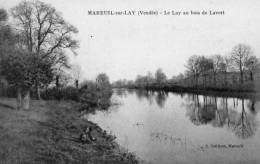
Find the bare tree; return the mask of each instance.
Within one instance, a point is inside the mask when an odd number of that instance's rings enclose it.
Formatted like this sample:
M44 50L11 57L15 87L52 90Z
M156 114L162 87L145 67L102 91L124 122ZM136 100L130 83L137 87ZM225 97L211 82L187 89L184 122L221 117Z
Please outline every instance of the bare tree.
M186 74L189 76L193 77L193 81L195 81L195 86L198 86L198 79L200 74L200 70L199 57L198 55L194 55L190 57L187 62L187 65L184 66L188 69L187 70Z
M213 76L213 80L215 86L217 83L217 74L221 69L221 63L223 63L223 57L221 55L217 54L218 55L213 55L211 58L211 59L213 63L212 68Z
M17 23L17 27L20 32L21 37L24 44L28 51L37 56L41 60L48 58L52 61L52 66L61 65L67 65L67 58L64 52L64 49L69 48L73 53L78 46L78 42L73 38L73 34L78 32L76 28L65 21L59 13L50 5L37 0L35 1L24 1L20 2L17 6L11 9L11 12L13 17ZM40 98L40 93L39 89L41 84L40 77L39 69L35 75L34 75L36 80L35 83L35 87L37 91L38 98Z
M231 54L231 59L234 67L239 70L240 74L240 81L242 85L243 83L243 81L244 71L246 67L246 64L252 54L252 50L250 46L243 44L239 44L234 47L233 48Z
M199 56L198 60L199 66L200 74L202 74L203 78L203 85L205 88L206 84L206 77L210 72L213 68L213 61L210 59L203 56Z

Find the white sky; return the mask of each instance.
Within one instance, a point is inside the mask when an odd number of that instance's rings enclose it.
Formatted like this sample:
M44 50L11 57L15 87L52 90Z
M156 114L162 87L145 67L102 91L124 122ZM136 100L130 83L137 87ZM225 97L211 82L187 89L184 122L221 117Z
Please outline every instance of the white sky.
M169 78L185 70L184 65L190 55L197 54L207 55L218 54L226 54L238 43L245 43L253 47L255 55L259 56L260 48L260 1L258 0L191 0L126 0L47 0L43 1L52 4L57 10L61 12L66 20L78 28L79 32L78 37L81 45L79 51L78 56L73 57L73 61L81 65L84 72L84 78L89 79L93 79L98 73L103 72L107 73L112 81L122 78L135 79L137 74L146 74L148 70L154 72L157 68L161 67ZM87 15L87 10L109 10L107 9L118 10L147 10L151 9L164 10L221 10L225 10L225 16L119 16L91 16ZM0 7L9 8L17 4L21 0L0 0Z

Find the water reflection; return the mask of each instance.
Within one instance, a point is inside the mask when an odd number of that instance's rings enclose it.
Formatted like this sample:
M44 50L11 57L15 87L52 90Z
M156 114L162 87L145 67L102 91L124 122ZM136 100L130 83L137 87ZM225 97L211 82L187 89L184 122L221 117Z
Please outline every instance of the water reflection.
M185 100L184 105L186 109L186 115L193 124L197 126L208 125L215 127L222 128L226 128L232 132L238 137L242 139L248 138L254 135L259 125L255 116L258 111L255 107L256 101L255 99L249 100L234 98L221 97L201 95L191 94L177 94ZM168 92L160 91L136 90L132 90L118 89L115 93L120 97L124 97L128 94L132 94L135 93L137 98L141 101L148 101L150 105L157 104L159 108L163 109L168 98Z
M157 91L159 92L144 90L136 90L135 92L137 97L140 101L145 100L147 100L151 106L155 101L157 105L161 108L163 108L168 97L168 93L163 91ZM128 91L133 92L133 90L130 90Z
M250 110L252 113L256 114L257 112L255 106L256 101L257 100L253 99L247 104L247 106Z
M135 152L140 158L155 164L160 163L170 164L175 163L194 163L195 160L198 163L236 163L236 161L244 161L244 159L253 159L260 161L259 151L260 145L259 136L260 138L260 132L258 127L260 118L259 110L260 103L258 99L242 99L201 95L158 92L141 90L124 90L116 91L112 98L120 102L116 109L112 106L109 111L100 111L92 115L88 115L87 119L96 123L104 129L113 133L117 137L116 141L131 152ZM243 148L229 148L230 143L232 145L243 145ZM222 148L211 147L211 145L226 145L226 149Z
M187 112L186 114L192 123L197 126L204 125L208 124L214 127L218 127L220 128L225 127L230 130L238 137L244 139L248 138L254 135L257 129L258 125L257 121L255 117L257 112L255 109L255 100L233 99L232 106L229 105L228 98L221 98L210 96L188 95L185 100L185 104ZM249 110L247 112L245 109L245 101L248 101L247 105Z
M168 93L167 92L159 91L161 92L157 92L156 97L155 97L157 105L161 108L163 108L165 104L166 99L167 101Z
M255 115L250 114L245 111L244 99L242 99L242 110L240 113L236 112L234 112L231 114L230 115L230 119L228 123L228 127L240 138L245 139L249 137L254 135L257 129L257 125L258 125L255 117L254 117Z
M123 89L118 89L114 91L116 95L120 97L121 98L126 96L127 94L127 90Z

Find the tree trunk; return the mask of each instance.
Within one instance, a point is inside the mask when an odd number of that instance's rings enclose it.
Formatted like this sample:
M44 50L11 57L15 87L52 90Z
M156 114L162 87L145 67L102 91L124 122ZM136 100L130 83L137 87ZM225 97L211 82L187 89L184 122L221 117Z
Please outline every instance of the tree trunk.
M227 87L227 72L225 72L225 87Z
M204 78L203 83L204 88L206 88L206 74L204 74Z
M30 90L26 90L23 101L23 109L29 109L29 108L30 104L29 106L30 102Z
M216 83L216 73L214 73L213 77L214 75L214 86L218 85Z
M22 95L21 90L22 92L21 88L18 88L17 91L17 110L21 109L22 107Z
M80 88L79 87L79 81L77 79L75 82L76 89Z
M200 106L199 97L200 96L196 95L197 105L198 109Z
M58 74L56 77L56 87L59 88L60 86L60 81L59 83L60 79L59 81L60 77Z
M198 77L199 76L195 75L195 87L198 88Z
M240 81L242 85L243 83L243 72L241 60L240 58L240 64L239 68L240 72Z
M253 72L251 70L250 73L250 80L253 81L254 80L253 76Z
M39 84L36 80L36 86L35 84L36 90L36 99L39 100L41 99L40 91Z
M252 100L252 102L250 108L251 111L255 112L255 100Z
M40 100L41 98L40 90L38 86L36 89L37 89L37 99Z
M218 107L217 106L217 98L215 96L214 101L215 104L217 110Z
M240 71L240 81L242 85L243 83L243 71Z

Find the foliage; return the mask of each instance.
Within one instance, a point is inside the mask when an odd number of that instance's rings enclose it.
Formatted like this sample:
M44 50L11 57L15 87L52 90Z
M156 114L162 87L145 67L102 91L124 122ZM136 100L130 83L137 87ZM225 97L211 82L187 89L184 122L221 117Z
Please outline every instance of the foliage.
M90 81L88 81L84 83L80 89L79 94L79 101L80 101L82 105L81 110L90 110L97 107L104 110L108 108L111 104L111 100L110 99L113 93L111 87L105 87L99 88L97 83Z
M157 83L161 84L165 82L166 82L167 78L165 74L164 73L160 67L155 73L155 79Z
M10 51L9 54L5 54L1 61L1 73L6 79L10 85L12 85L23 88L31 88L33 85L36 79L36 74L40 74L40 79L43 84L47 84L51 82L52 80L53 74L51 68L50 62L46 60L37 61L38 58L34 55L29 53L29 52L19 49L16 50Z
M75 87L67 86L69 87L59 88L55 87L49 88L45 90L41 93L43 99L48 100L69 100L78 101L79 99L79 93L78 89L74 88Z
M97 76L96 81L97 87L100 89L106 89L111 87L110 80L109 82L109 78L105 73L101 73Z
M37 1L22 1L16 6L11 9L12 15L16 24L16 28L18 29L19 36L19 41L23 48L25 48L29 52L28 54L34 55L38 58L34 61L39 63L37 65L41 65L47 60L50 65L47 69L51 68L53 72L61 67L68 67L68 59L65 53L64 49L70 49L74 53L78 46L78 42L74 38L74 34L78 33L78 30L73 26L65 21L58 11L50 5L40 1L36 0ZM39 88L45 86L46 82L46 79L42 79L43 69L35 69L35 73L34 86L37 91L38 98L40 99Z

